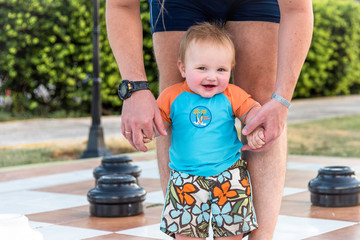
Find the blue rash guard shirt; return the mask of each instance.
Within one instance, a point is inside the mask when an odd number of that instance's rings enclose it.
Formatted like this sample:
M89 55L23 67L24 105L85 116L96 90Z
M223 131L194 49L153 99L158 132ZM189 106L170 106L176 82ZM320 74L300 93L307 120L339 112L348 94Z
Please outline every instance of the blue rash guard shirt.
M225 91L210 98L205 98L191 91L184 80L184 82L176 84L164 90L157 100L164 123L167 127L171 127L171 146L169 150L170 159L169 168L189 174L200 176L213 176L222 172L231 166L240 158L241 154L240 150L243 146L239 139L237 131L235 127L235 117L238 117L244 123L247 113L256 105L260 106L250 95L240 88L230 83Z

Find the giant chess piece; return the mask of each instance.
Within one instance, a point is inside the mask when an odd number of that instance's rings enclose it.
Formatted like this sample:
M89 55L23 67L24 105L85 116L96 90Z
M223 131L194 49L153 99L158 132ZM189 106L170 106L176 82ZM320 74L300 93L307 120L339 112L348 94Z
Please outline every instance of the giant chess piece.
M103 217L121 217L137 215L143 213L143 202L145 199L146 191L142 188L137 185L135 177L128 175L117 174L113 174L100 177L97 182L97 186L89 191L87 195L87 198L90 204L90 213L92 216Z
M140 175L141 171L140 167L135 165L133 165L130 163L132 160L130 157L122 155L114 155L110 156L106 156L102 158L102 160L101 165L94 169L93 174L96 182L101 176L116 174L125 174L134 176L137 180Z
M311 201L313 205L325 207L342 207L355 206L360 204L360 181L356 177L354 171L350 167L344 166L328 166L318 170L318 174L316 178L311 180L308 185L308 188L311 193Z

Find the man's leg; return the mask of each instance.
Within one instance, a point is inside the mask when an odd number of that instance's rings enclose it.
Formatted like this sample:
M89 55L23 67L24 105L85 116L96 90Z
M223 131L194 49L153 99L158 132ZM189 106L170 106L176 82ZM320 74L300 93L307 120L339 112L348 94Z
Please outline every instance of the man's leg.
M159 72L159 92L161 92L166 88L170 86L183 80L181 76L177 66L177 62L179 54L179 49L180 39L185 32L171 31L169 32L158 32L153 34L153 40L154 52L156 59ZM166 194L166 189L169 178L170 170L168 166L169 160L170 134L167 136L162 136L157 138L157 154L159 169L161 184L164 195Z
M278 41L278 24L267 22L228 22L226 27L233 37L234 42L236 49L236 63L234 71L234 83L239 86L252 95L253 98L263 104L269 101L273 92L276 78ZM284 183L286 167L287 149L285 132L276 142L271 149L265 152L257 153L246 152L242 155L248 162L248 167L251 177L254 205L259 226L259 229L250 234L249 239L266 240L272 239L275 226L280 208Z

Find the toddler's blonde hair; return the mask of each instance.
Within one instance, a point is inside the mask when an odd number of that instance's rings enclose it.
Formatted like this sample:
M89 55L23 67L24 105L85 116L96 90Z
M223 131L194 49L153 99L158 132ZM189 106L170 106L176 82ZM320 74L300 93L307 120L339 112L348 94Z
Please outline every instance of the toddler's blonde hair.
M189 28L183 36L180 43L179 58L181 62L185 63L185 55L188 48L191 42L209 43L222 46L229 47L233 54L232 66L235 64L235 48L232 40L229 33L221 26L217 24L212 24L208 22L204 22L193 26Z

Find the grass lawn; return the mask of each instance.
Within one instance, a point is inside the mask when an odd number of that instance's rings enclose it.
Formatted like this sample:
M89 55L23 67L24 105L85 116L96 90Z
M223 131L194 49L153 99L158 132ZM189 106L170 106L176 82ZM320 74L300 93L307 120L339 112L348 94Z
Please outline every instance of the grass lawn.
M323 120L314 121L305 123L291 124L288 125L288 142L289 154L312 155L348 157L360 158L360 115L354 116L340 117Z
M289 154L326 156L349 157L360 158L360 116L349 116L347 117L342 117L288 125L288 142ZM80 154L86 149L86 143L79 143L77 144L52 146L33 148L11 149L0 149L0 167L12 166L36 163L51 162L77 159ZM114 154L128 153L134 151L130 145L126 142L118 139L106 138L106 147ZM147 145L149 149L155 149L155 140Z
M5 167L21 165L36 163L41 163L61 161L67 161L71 160L78 159L79 155L86 149L86 142L77 142L79 143L64 144L42 147L27 148L5 149L0 149L0 168ZM130 144L122 140L112 137L110 137L105 139L107 149L114 155L118 154L134 152L135 151ZM147 145L148 149L155 149L155 140Z

